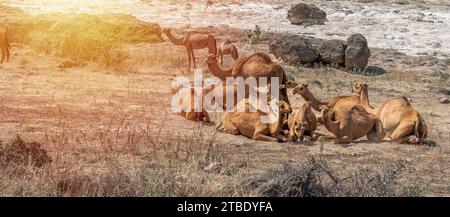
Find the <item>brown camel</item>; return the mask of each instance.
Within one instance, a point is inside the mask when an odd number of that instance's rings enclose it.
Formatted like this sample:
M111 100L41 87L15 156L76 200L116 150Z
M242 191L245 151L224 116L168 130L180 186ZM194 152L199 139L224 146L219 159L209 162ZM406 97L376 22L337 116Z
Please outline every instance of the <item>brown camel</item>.
M374 109L370 105L367 84L356 84L354 87L355 91L359 91L363 105L369 112L372 111L381 121L386 132L386 136L390 138L393 142L403 143L418 144L428 137L428 128L425 121L417 111L413 109L409 101L405 96L387 100L378 108Z
M241 77L245 79L250 77L259 78L266 77L269 84L270 84L270 78L275 77L279 77L280 91L280 100L285 101L290 105L289 101L286 88L287 80L285 72L281 65L271 60L270 56L266 54L262 53L256 53L247 57L239 58L235 63L232 69L226 70L222 70L219 65L217 61L217 56L210 54L207 59L208 67L212 74L220 79L224 80L228 77L232 77L234 78Z
M186 48L188 56L189 65L188 70L191 71L191 61L193 61L194 67L196 69L196 63L195 59L194 50L208 48L209 54L216 54L217 50L216 39L211 35L206 33L196 32L195 31L189 32L182 38L177 38L172 34L171 29L163 29L162 32L166 34L170 41L175 45L182 45Z
M220 60L220 64L222 67L223 63L223 56L226 55L231 55L234 61L237 61L238 57L238 51L235 45L229 40L226 40L220 44L218 50L218 57Z
M341 107L341 111L336 111L335 109L331 109L326 105L322 111L322 115L326 129L332 133L335 137L335 143L351 143L355 140L360 138L366 135L369 141L377 142L381 140L385 135L382 125L381 121L374 115L370 114L360 105L354 105L350 106ZM344 113L339 116L344 118L338 118L337 113L342 112Z
M285 114L291 110L289 106L285 101L280 101L271 105L267 105L271 108L269 112L265 112L258 109L255 112L248 110L252 107L261 102L253 102L249 99L244 99L238 103L232 112L227 112L223 114L222 119L219 123L216 128L217 131L235 135L242 135L255 140L273 142L287 142L286 138L281 136L282 126L284 122ZM271 123L263 123L260 119L264 116L278 117L279 118ZM244 111L239 111L240 108L244 108Z
M288 120L289 132L288 137L289 141L303 141L305 136L311 137L311 140L316 140L313 137L314 132L317 128L317 119L314 113L311 108L313 104L310 102L306 102L297 110L292 113Z
M9 61L10 53L10 45L8 37L8 34L6 30L0 30L0 48L2 55L1 61L0 63L4 63L3 62L6 56L7 63Z

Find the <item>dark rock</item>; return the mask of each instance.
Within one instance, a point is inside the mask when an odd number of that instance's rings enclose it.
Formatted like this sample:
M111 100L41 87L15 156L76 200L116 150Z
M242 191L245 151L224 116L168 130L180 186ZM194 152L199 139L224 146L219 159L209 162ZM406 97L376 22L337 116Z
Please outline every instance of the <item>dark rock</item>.
M380 67L376 66L369 66L366 68L366 72L369 74L374 75L378 75L385 74L386 72L386 70Z
M310 64L317 60L319 56L319 52L313 45L313 40L305 37L294 35L289 35L287 36L283 36L272 41L269 44L271 52L278 58L280 58L284 61L289 64Z
M326 13L313 4L309 4L299 3L292 7L288 12L288 17L287 17L292 24L299 25L322 25L327 21L326 17Z
M347 40L347 47L345 51L345 67L347 70L360 69L365 69L368 63L370 55L370 50L366 39L363 35L359 34L352 34Z
M319 48L319 52L321 59L324 63L330 64L335 63L333 64L344 65L345 61L345 56L346 44L344 41L340 40L327 40L329 41L324 41Z

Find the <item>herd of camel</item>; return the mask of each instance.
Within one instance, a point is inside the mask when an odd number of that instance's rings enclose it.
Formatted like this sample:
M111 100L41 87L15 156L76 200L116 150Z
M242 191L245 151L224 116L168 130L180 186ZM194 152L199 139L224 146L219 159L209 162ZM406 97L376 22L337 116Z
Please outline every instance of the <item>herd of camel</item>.
M199 32L189 32L180 38L175 37L168 28L162 30L173 44L185 46L188 54L189 70L192 60L196 68L194 50L208 48L207 65L212 75L224 81L228 77L236 78L240 77L244 78L253 77L279 78L280 88L280 99L277 103L261 102L249 98L247 92L245 98L238 102L236 100L236 84L230 85L223 81L222 88L207 86L203 87L202 91L203 95L212 91L223 91L223 102L217 103L225 108L227 92L231 92L234 97L234 108L223 114L221 119L216 126L217 131L234 135L242 135L255 140L274 142L301 141L309 140L315 141L323 137L314 132L319 124L323 124L327 130L333 134L335 143L349 143L366 136L370 142L379 142L386 138L391 141L401 143L420 144L428 137L428 128L425 121L406 97L399 97L387 100L378 107L371 106L369 102L368 85L364 83L358 83L352 86L353 95L337 96L326 102L321 102L311 93L306 84L299 84L287 80L285 71L280 64L273 60L266 53L256 53L246 57L239 58L236 47L227 39L216 48L216 39L211 34ZM191 109L177 113L188 120L210 122L209 114L205 109L195 110L196 104L193 99L196 93L191 82L191 93L177 101L180 105ZM306 102L299 109L292 111L287 93L288 88L293 89L293 94L299 94ZM230 69L224 70L219 66L218 59L223 63L223 55L231 55L235 61ZM269 123L262 123L261 118L271 112L278 112L276 121ZM250 112L249 108L254 105L277 106L267 111ZM171 85L172 94L176 93L182 88L181 84ZM313 110L320 112L320 116L316 116ZM244 112L237 108L245 108Z
M414 108L406 97L400 97L387 100L378 107L372 107L369 102L367 83L357 83L352 88L353 95L337 96L326 102L319 101L310 91L307 85L288 81L283 67L264 53L256 53L246 57L239 58L237 48L227 39L217 47L215 38L211 34L199 32L189 32L180 38L175 37L168 28L162 30L173 44L185 46L188 56L190 70L191 61L196 66L194 50L207 48L209 53L206 62L212 75L224 81L227 77L258 78L279 78L280 100L275 103L255 101L246 94L244 99L237 102L237 90L236 85L230 85L223 81L223 88L217 88L210 86L202 88L203 93L208 93L212 91L223 91L223 102L216 102L225 109L226 96L230 93L234 96L233 109L223 114L216 127L218 131L235 135L242 135L258 141L282 142L310 140L314 141L320 138L316 132L318 124L323 124L327 130L331 132L336 143L350 143L365 136L372 142L378 142L385 138L389 139L394 142L418 144L424 141L428 135L428 130L426 122ZM209 114L203 107L199 113L194 106L199 105L194 102L196 92L191 84L191 94L177 101L181 106L190 108L190 110L178 112L188 120L210 122ZM0 48L2 55L2 64L5 58L9 61L10 51L10 45L6 31L0 29ZM287 92L288 88L293 88L293 94L299 94L306 102L298 109L293 111L290 105ZM223 55L231 55L234 60L234 65L230 69L222 70ZM249 108L255 104L270 107L269 112L260 110L249 112ZM268 115L279 118L271 123L262 123L261 118ZM171 86L171 90L174 95L181 89L182 85ZM321 113L317 118L313 109ZM244 112L237 108L245 108ZM221 64L217 63L219 58L221 60Z

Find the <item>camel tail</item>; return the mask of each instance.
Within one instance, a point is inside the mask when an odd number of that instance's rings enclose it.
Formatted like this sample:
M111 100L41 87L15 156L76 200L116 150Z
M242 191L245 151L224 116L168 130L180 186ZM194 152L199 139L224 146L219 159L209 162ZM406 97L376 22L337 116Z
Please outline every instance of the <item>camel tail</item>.
M380 119L377 118L375 124L376 139L378 141L382 140L385 136L386 134L382 123Z
M418 120L416 122L415 120L414 135L422 141L423 140L428 137L428 131L427 126L424 120L419 116Z

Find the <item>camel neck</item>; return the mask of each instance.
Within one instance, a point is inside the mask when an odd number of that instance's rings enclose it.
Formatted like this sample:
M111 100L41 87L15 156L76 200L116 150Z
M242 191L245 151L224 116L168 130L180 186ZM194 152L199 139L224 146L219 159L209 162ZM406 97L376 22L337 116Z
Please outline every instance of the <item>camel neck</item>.
M225 71L220 68L216 60L214 63L208 64L208 67L213 75L221 79L221 80L225 80L226 78L231 76L232 69L225 70Z
M310 102L312 103L312 107L317 111L320 111L320 106L324 104L321 102L316 98L308 91L306 91L302 96L305 100Z
M181 38L179 39L174 36L171 32L165 32L167 36L172 43L176 45L182 45L184 44L182 39Z
M361 103L366 109L367 110L371 113L372 113L374 109L370 104L368 95L368 91L366 89L364 92L363 90L360 96L360 99Z

